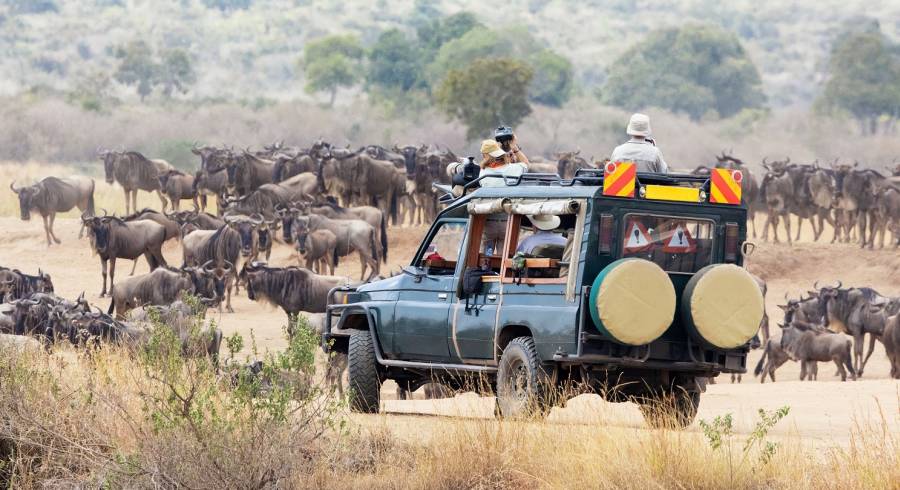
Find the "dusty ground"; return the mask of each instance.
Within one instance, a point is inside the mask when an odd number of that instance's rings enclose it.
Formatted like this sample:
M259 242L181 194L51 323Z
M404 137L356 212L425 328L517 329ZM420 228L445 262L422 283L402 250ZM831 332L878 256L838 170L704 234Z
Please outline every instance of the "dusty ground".
M751 427L759 408L774 409L788 404L792 413L776 430L782 436L799 435L805 443L817 445L848 444L853 428L870 424L900 432L900 382L888 379L889 366L881 344L877 344L876 351L866 370L865 379L855 382L840 383L831 366L821 365L819 382L798 382L799 364L789 362L777 372L778 383L761 385L749 374L744 376L742 384L731 384L723 375L717 384L710 386L702 400L699 417L708 419L724 413L734 413L738 429L745 431ZM750 269L768 280L767 306L775 336L779 335L776 321L783 317L777 306L786 293L794 297L812 287L814 280L827 282L839 279L846 285L870 286L887 295L900 295L900 251L860 251L857 246L810 243L808 225L800 243L794 246L762 244L748 262ZM89 300L105 309L109 299L99 297L101 282L99 260L91 254L87 240L77 240L79 222L70 218L57 220L57 234L63 241L62 245L48 248L45 244L39 219L24 223L13 217L2 217L0 221L0 264L34 272L40 267L51 274L59 294L73 298L83 291ZM444 419L421 415L438 414L481 418L492 416L492 400L465 393L449 400L431 401L424 400L400 401L394 399L393 384L388 383L383 390L386 410L394 415L359 418L365 423L384 424L393 430L411 437ZM220 324L226 335L236 331L246 335L252 332L260 349L278 349L284 345L280 332L285 321L283 313L251 302L242 294L232 299L236 314L221 314ZM554 409L550 419L562 423L604 422L628 431L644 426L636 406L629 404L607 404L595 396L584 395L570 401L565 409ZM390 231L390 260L383 272L396 270L406 262L425 231L425 227L405 227ZM295 263L287 245L277 244L271 262L277 266ZM180 244L171 242L163 249L168 261L173 264L181 263ZM345 260L337 273L357 278L360 264L355 260ZM119 261L116 277L123 278L130 272L131 261ZM748 364L752 369L762 352L753 351ZM138 274L148 270L142 259L137 266Z

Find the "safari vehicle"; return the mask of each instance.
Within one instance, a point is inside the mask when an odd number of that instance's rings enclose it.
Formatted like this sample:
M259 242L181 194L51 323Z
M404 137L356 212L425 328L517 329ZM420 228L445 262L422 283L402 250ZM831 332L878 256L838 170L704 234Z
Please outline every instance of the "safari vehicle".
M649 422L685 427L694 419L707 376L745 372L749 340L756 334L763 312L762 293L742 266L747 212L740 200L739 171L717 171L711 176L636 174L632 163L610 164L603 170L580 170L571 181L547 174L526 174L507 181L505 186L478 187L478 179L468 183L462 197L445 199L447 206L436 218L408 267L399 275L332 294L325 323L322 345L349 355L350 408L364 412L377 412L382 381L392 379L409 391L434 380L454 388L479 388L496 393L498 414L507 418L546 412L555 403L565 402L562 386L577 386L613 401L636 401ZM556 228L537 232L534 225L550 216ZM529 251L520 250L535 233L543 233Z

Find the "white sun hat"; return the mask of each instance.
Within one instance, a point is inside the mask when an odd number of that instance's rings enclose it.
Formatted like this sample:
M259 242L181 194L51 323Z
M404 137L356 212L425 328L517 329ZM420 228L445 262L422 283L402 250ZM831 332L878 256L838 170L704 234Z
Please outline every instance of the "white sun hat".
M650 120L647 115L639 113L634 113L630 119L626 131L627 135L636 136L649 137L651 133Z
M543 231L549 231L558 228L561 222L560 218L555 215L529 215L528 218L535 227Z

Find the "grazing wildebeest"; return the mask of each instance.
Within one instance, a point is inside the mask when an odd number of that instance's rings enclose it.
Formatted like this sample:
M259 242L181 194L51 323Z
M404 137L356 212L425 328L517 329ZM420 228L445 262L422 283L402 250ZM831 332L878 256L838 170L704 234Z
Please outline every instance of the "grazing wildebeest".
M327 304L329 291L338 286L349 284L347 277L318 275L307 269L296 267L279 268L269 267L255 262L245 263L240 273L240 279L245 285L250 300L264 302L281 308L287 314L289 335L293 335L293 325L299 312L324 313Z
M57 212L66 212L77 206L82 213L91 216L95 214L93 193L94 189L94 180L77 177L64 178L47 177L34 185L22 187L15 187L15 181L10 183L10 189L18 196L20 208L20 217L24 222L30 220L32 211L36 211L42 216L48 247L54 240L57 244L61 243L54 233L53 226ZM84 230L83 226L79 235L80 239Z
M125 312L137 307L148 305L167 305L181 299L184 294L197 295L206 306L215 306L224 296L224 278L230 271L227 264L222 268L216 269L210 260L202 267L187 267L176 269L160 267L150 273L126 279L115 286L112 291L108 314L116 313L118 320L124 319Z
M167 264L161 252L162 245L166 236L166 228L155 221L146 219L127 222L117 217L104 216L102 217L82 217L83 222L89 229L92 235L92 246L95 252L100 256L103 280L102 297L107 293L107 265L109 261L109 285L112 290L114 280L116 259L121 258L135 260L142 255L146 258L151 270Z
M45 273L39 269L37 275L28 275L16 269L8 269L4 268L0 273L0 302L9 302L14 300L28 297L35 293L54 293L54 287L50 275Z
M836 287L823 287L819 292L818 296L825 313L825 324L831 331L850 335L853 339L853 362L857 376L862 376L867 362L874 349L875 339L882 335L886 319L883 310L889 299L879 294L871 288L855 288L843 289L840 281ZM871 336L868 354L863 356L864 343L866 333Z
M325 274L327 269L328 275L334 275L334 269L338 266L339 258L336 253L336 248L337 238L331 230L323 229L311 231L307 229L299 232L295 231L296 237L295 241L299 259L305 260L305 267L319 274Z
M217 365L223 334L213 323L192 311L191 307L181 301L176 301L168 305L157 305L138 308L129 312L129 320L139 325L148 325L156 319L160 323L171 328L180 341L182 354L187 357L210 357Z
M852 379L856 381L857 375L852 364L851 347L851 341L842 335L830 332L821 327L795 319L789 324L785 325L779 324L782 329L781 347L792 358L802 362L801 379L805 378L809 363L833 361L837 365L842 381L846 381L848 370Z
M794 192L794 182L792 176L786 171L789 158L785 161L768 163L765 158L762 164L768 171L761 186L761 194L767 208L767 215L762 238L767 241L770 224L773 230L775 243L779 242L777 226L780 218L784 219L788 243L792 243L790 219Z
M355 251L359 254L361 265L361 280L368 280L380 273L380 262L381 252L376 240L377 232L371 225L361 220L336 220L316 215L300 215L288 214L283 221L283 234L290 237L292 233L301 233L307 230L312 231L323 229L329 229L337 238L336 253L338 257L343 257ZM368 278L366 274L367 268L372 268Z
M226 160L225 166L228 180L227 188L228 194L239 196L244 196L257 189L264 184L271 184L273 181L273 163L267 160L262 159L245 150L239 155L235 155Z
M174 211L180 211L180 200L192 200L195 211L199 210L197 198L197 190L194 186L194 176L174 169L160 174L159 179L162 193L168 197L171 202Z
M107 151L101 151L100 156L104 163L106 183L118 182L123 188L125 193L126 215L136 208L137 191L142 190L150 192L156 192L162 204L162 210L165 210L168 203L161 190L159 178L161 174L174 169L166 161L157 159L153 160L148 159L143 155L134 151L121 152Z
M235 228L234 220L215 230L196 230L186 235L183 239L183 267L192 266L196 267L201 266L209 261L217 268L230 270L225 279L227 287L226 308L229 312L233 312L230 302L231 293L235 282L236 268L241 255L243 237Z
M391 162L374 159L362 151L355 156L342 159L333 158L323 161L322 175L323 179L333 170L334 176L343 192L346 206L354 195L358 195L362 204L380 207L387 207L392 223L397 224L397 199L399 194L405 191L405 176L402 180L402 188L398 189L398 169Z

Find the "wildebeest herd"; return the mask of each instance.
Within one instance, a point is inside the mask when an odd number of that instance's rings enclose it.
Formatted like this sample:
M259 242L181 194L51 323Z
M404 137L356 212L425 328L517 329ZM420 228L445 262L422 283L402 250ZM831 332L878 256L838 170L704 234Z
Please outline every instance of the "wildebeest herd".
M164 161L148 159L136 151L99 150L108 183L118 182L125 192L126 214L120 217L95 208L91 179L48 177L30 187L9 186L18 196L23 221L35 211L42 216L48 245L59 242L53 231L54 214L78 207L94 253L101 258L102 295L111 295L108 311L90 307L83 297L71 302L55 295L48 275L29 276L13 269L0 270L0 330L5 333L36 335L49 342L64 338L76 344L92 341L138 341L145 336L139 324L146 308L157 308L164 315L197 316L180 301L186 292L199 299L199 308L218 307L232 311L231 294L244 286L249 299L279 306L290 318L302 312L323 313L328 290L350 279L333 275L340 259L356 252L361 262L360 281L379 276L388 253L387 225L430 223L440 208L433 183L448 183L447 164L458 159L452 151L434 146L406 146L389 149L372 145L353 150L318 141L304 149L276 143L258 151L206 146L192 148L201 161L195 174L181 172ZM831 242L857 239L864 246L883 245L889 231L895 246L900 246L900 165L889 170L890 175L835 162L827 167L763 160L766 174L758 180L741 160L723 152L713 166L742 170L744 198L753 213L765 210L768 215L762 235L765 240L771 227L778 242L777 224L784 221L791 242L791 214L798 216L798 228L808 218L818 241L827 222L835 229ZM802 362L802 378L816 379L816 362L835 361L842 376L860 377L877 338L884 344L892 363L892 375L900 378L900 300L882 297L869 288L843 288L839 286L818 288L806 298L786 302L781 340L768 339L768 328L763 329L764 355L755 373L774 380L774 371L788 359ZM579 169L599 166L573 151L555 155L556 162L534 158L529 170L572 178ZM265 263L277 241L294 246L302 267L271 267ZM115 283L116 259L136 260L144 256L151 272ZM180 241L183 250L181 267L170 266L160 250L168 240ZM157 193L163 209L135 209L138 190ZM210 329L210 345L200 351L217 353L221 332ZM869 355L862 357L864 335L871 335ZM207 212L209 196L216 198L216 214ZM181 200L192 200L193 210L181 210ZM699 174L709 173L709 167L701 166L691 172Z

